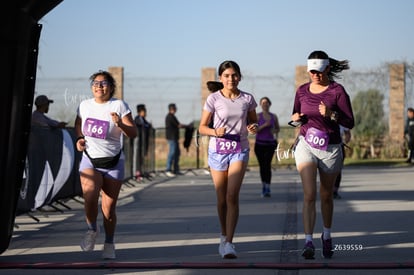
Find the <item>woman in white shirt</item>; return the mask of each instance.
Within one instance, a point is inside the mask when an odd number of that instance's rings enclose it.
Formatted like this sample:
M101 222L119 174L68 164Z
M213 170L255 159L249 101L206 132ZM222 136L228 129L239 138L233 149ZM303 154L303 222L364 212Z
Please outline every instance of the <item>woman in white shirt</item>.
M114 235L116 224L116 205L121 186L124 178L124 155L122 151L122 135L132 138L137 137L137 130L132 117L131 111L124 101L113 98L116 86L115 81L111 74L105 71L99 71L90 77L93 98L82 101L79 105L75 122L75 129L78 137L76 143L77 150L84 153L79 166L80 178L84 201L84 207L88 229L81 243L82 251L92 251L95 245L95 241L99 231L97 223L99 197L101 193L101 208L103 216L103 224L105 231L105 240L102 258L107 259L115 259Z

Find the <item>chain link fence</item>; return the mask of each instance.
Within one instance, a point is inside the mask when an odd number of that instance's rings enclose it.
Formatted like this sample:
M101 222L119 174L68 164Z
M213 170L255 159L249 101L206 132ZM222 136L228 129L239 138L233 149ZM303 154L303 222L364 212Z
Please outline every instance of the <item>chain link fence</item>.
M175 103L178 108L176 115L180 122L184 124L199 120L202 108L201 93L202 84L199 77L172 77L168 78L156 77L144 77L130 76L127 72L124 78L124 99L129 105L135 117L136 113L136 104L145 104L147 108L147 120L151 122L154 128L164 128L164 120L168 110L168 103ZM295 93L295 80L294 69L290 75L261 75L247 72L240 83L239 88L254 95L257 101L264 96L269 97L272 102L271 111L277 114L281 126L288 128L287 123L290 119ZM59 120L67 121L72 126L76 115L77 107L82 100L91 96L88 78L58 78L50 79L42 77L37 79L36 86L36 95L44 94L55 101L50 107L48 115ZM383 106L386 120L389 112L389 62L380 66L363 70L353 70L351 65L351 70L345 71L337 81L343 84L352 99L358 92L373 89L378 90L384 97ZM414 64L406 64L406 79L405 104L404 109L410 106L414 106ZM384 157L389 154L390 148L382 148ZM280 141L284 139L282 130ZM401 127L405 127L402 122Z

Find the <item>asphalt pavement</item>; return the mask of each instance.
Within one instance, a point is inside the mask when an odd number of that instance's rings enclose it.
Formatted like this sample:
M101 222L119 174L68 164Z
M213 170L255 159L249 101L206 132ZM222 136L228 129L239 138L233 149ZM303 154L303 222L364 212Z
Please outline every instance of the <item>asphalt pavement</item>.
M211 179L206 170L190 170L174 178L168 178L161 172L153 175L153 179L128 180L121 191L118 207L118 225L115 239L117 260L102 260L100 255L105 234L98 236L96 248L94 252L82 252L79 243L86 229L84 219L82 197L74 198L29 214L17 216L15 232L9 247L0 257L0 274L149 274L299 274L303 275L324 274L414 274L414 166L396 167L379 167L345 167L340 192L342 198L335 200L333 232L334 252L332 259L321 258L321 245L318 240L323 228L318 204L318 212L314 235L317 253L315 260L305 260L300 256L304 241L302 218L302 190L299 176L295 168L273 170L272 197L262 199L259 173L256 168L251 168L246 174L240 195L240 215L234 241L238 255L237 260L221 259L218 253L219 227L215 202L215 194Z

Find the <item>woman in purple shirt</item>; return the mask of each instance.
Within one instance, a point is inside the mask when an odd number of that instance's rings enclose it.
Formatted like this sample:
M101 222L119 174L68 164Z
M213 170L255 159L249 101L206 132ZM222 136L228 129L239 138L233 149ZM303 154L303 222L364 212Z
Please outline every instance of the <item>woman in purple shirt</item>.
M278 142L276 137L280 129L277 115L269 111L271 105L271 101L268 97L264 97L260 99L260 105L263 111L257 114L258 118L258 127L256 135L256 139L254 149L259 165L260 169L260 175L262 183L262 197L270 197L271 195L270 187L272 175L272 169L271 164Z
M342 167L342 156L340 130L339 124L350 129L354 126L353 113L349 96L342 85L333 80L338 77L338 73L349 68L347 60L340 61L330 58L324 51L314 51L309 56L307 62L307 69L311 81L297 88L291 120L301 125L298 140L295 149L295 157L296 165L301 177L304 195L303 208L303 220L305 235L305 244L302 255L305 259L313 259L315 251L313 240L313 234L316 216L317 171L319 171L321 208L323 223L323 232L321 237L323 258L331 258L333 254L332 245L331 230L333 211L333 188L336 178Z

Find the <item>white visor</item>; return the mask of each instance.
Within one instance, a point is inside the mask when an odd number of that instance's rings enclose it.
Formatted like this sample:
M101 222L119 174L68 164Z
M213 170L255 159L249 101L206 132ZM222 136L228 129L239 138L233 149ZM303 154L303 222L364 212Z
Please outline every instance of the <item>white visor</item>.
M315 71L322 72L324 71L329 64L329 59L308 59L307 62L307 71L309 72L313 70Z

